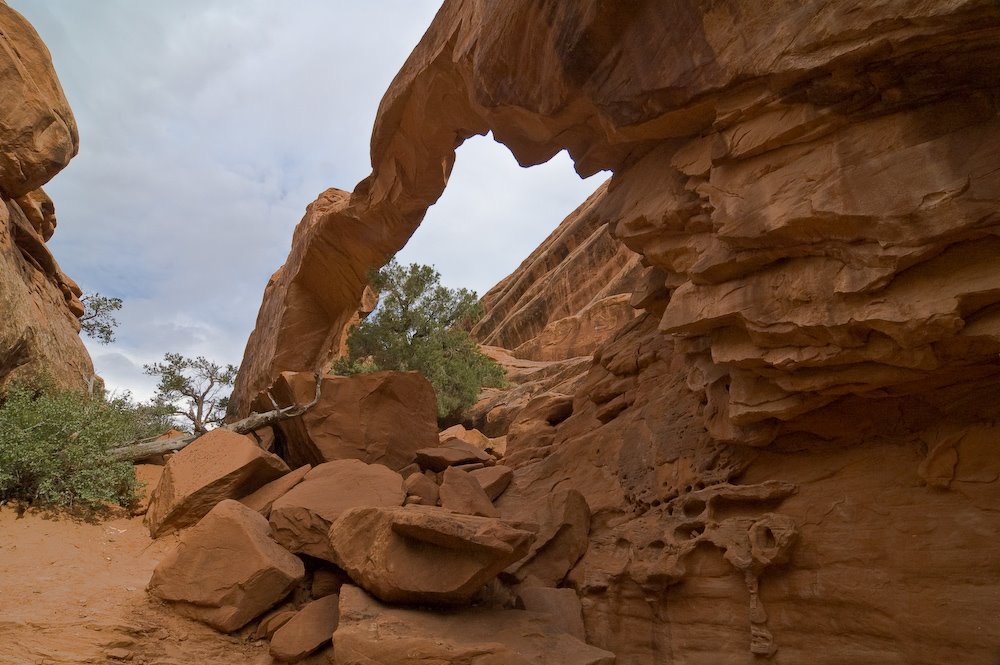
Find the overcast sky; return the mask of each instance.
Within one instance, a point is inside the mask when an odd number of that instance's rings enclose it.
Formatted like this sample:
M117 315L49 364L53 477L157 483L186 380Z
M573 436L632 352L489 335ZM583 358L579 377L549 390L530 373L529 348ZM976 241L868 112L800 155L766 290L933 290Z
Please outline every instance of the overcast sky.
M302 0L285 4L270 0L173 0L164 3L127 0L7 0L33 24L46 43L81 130L81 153L45 188L55 201L59 225L50 246L63 268L85 290L124 299L116 342L107 347L87 342L98 371L112 389L130 389L139 399L151 396L154 383L140 369L171 351L239 364L268 277L285 260L293 229L309 203L327 186L349 190L370 171L369 139L379 99L441 4L435 0ZM581 181L564 152L545 165L521 170L504 146L479 136L461 147L449 187L398 258L437 266L448 286L472 288L481 294L514 269L555 226L599 185L602 175Z

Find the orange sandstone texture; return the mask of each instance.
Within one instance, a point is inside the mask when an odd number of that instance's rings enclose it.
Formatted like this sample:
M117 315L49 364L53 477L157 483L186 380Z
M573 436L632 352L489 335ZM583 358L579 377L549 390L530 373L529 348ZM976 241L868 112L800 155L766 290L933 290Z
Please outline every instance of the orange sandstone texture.
M79 318L84 311L79 299L82 293L78 285L61 271L46 243L56 230L55 206L41 188L77 154L79 143L76 123L54 71L48 51L33 28L18 13L0 1L0 129L0 313L0 387L12 381L46 377L61 387L86 389L94 386L95 377L91 360L79 337Z
M417 372L378 372L348 377L324 375L321 380L319 401L302 415L281 421L274 426L280 434L283 457L293 465L314 464L341 459L357 459L370 464L379 463L398 471L411 462L416 449L437 444L437 401L432 385ZM269 391L280 407L309 404L316 398L316 382L313 373L283 372ZM267 411L274 408L267 396L259 396L255 405L257 411Z
M149 584L150 593L172 603L172 607L181 614L205 623L223 632L231 632L240 628L281 600L304 575L303 562L270 539L268 522L256 512L233 500L223 500L194 527L183 534L176 548L163 559L154 571Z
M1000 171L999 6L988 0L851 2L844 0L690 3L448 0L384 96L372 140L372 174L349 193L327 191L309 210L296 232L288 261L268 286L232 403L240 416L281 371L323 368L360 304L365 274L401 247L447 183L456 145L488 130L527 166L567 149L581 175L609 169L612 179L537 254L489 295L482 332L518 380L512 391L486 393L467 423L492 438L504 437L513 479L496 503L505 522L539 524L532 559L510 566L504 576L522 592L542 583L574 589L580 598L587 642L615 653L618 665L676 662L993 663L1000 638L1000 578L995 565L1000 477L995 451L1000 377ZM599 289L577 303L565 287L568 273L622 275L612 238L639 255L640 268L621 284L635 313L598 338L581 337L572 321L605 296ZM371 658L392 646L368 644L361 626L384 614L408 646L415 615L382 609L352 591L341 595L341 632L347 658ZM561 238L593 238L607 228L609 251L559 260ZM592 235L569 232L586 221Z
M611 236L607 219L595 213L607 191L606 183L560 224L552 234L510 275L485 294L481 301L486 313L470 332L483 344L509 349L518 358L543 361L562 360L577 356L589 356L623 325L636 316L636 311L630 304L631 296L642 270L641 257Z
M221 429L216 429L202 436L170 458L150 499L145 520L154 538L195 524L223 499L241 499L291 471L280 458L257 447L249 437Z

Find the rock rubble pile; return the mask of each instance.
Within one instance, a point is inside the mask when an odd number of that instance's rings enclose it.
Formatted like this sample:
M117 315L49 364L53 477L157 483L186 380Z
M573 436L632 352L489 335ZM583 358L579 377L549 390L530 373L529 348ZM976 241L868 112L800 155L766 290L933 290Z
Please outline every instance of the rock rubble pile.
M585 643L580 602L572 589L558 588L587 545L590 515L586 500L576 491L561 492L539 508L537 522L506 521L494 504L511 481L513 470L499 463L488 437L460 426L444 431L428 446L421 433L437 430L434 399L406 401L385 386L421 395L430 387L416 374L385 373L367 376L326 378L316 414L306 414L296 423L278 428L277 436L247 436L216 430L169 457L150 501L145 520L154 538L180 531L176 547L155 569L147 590L179 613L228 634L242 630L249 639L269 639L272 659L295 663L322 649L333 663L409 663L413 649L443 659L471 653L492 655L498 663L552 664L613 663L614 655ZM394 431L345 427L366 398L365 415L375 423L395 422ZM314 462L292 470L279 455L287 450L297 459L306 450ZM285 373L280 386L292 394L305 377ZM274 453L261 449L259 441L273 441ZM406 420L398 419L400 404L406 404Z

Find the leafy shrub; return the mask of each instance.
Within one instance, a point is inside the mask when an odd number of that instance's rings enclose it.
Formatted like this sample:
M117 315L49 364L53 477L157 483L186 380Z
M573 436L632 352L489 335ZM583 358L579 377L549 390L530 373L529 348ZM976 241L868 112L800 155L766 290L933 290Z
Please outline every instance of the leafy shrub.
M137 484L131 462L110 461L106 450L164 431L168 426L163 416L153 408L135 404L126 396L107 400L73 391L52 389L38 390L23 386L9 387L0 407L0 502L17 499L38 505L76 509L97 509L110 502L126 506L134 501Z
M483 313L474 292L464 289L451 289L440 285L440 274L430 266L414 264L404 267L392 260L369 279L380 294L380 301L375 311L351 331L348 340L349 355L337 362L333 370L341 375L381 370L418 371L429 380L437 394L439 419L454 416L475 402L482 387L504 385L504 370L494 361L481 353L476 343L463 328L474 322Z

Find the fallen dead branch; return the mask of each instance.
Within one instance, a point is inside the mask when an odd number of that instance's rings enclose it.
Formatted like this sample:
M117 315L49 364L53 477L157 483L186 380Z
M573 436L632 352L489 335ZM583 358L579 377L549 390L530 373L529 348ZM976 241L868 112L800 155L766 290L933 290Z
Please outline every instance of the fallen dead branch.
M285 407L279 407L269 392L268 397L275 409L262 413L253 413L248 417L235 422L222 425L220 428L242 434L247 434L259 428L301 415L318 403L321 395L322 376L318 371L315 375L315 395L313 400L305 405L295 404ZM137 461L157 455L182 449L198 438L197 434L187 434L166 439L150 438L108 450L111 460L120 461Z

